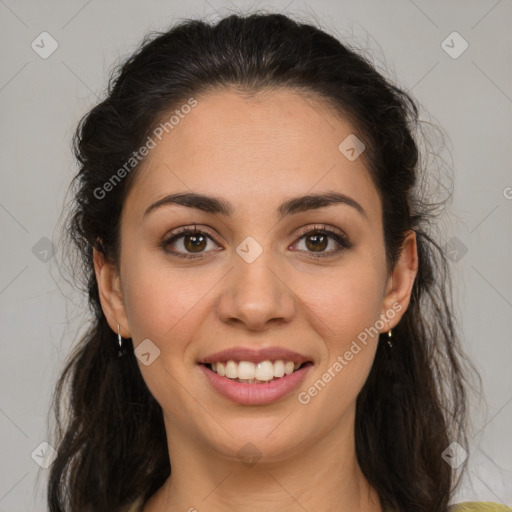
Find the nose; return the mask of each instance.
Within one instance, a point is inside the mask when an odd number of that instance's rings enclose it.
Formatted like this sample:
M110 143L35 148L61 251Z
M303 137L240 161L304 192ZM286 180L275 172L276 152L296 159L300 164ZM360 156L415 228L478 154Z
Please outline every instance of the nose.
M242 324L248 329L254 331L266 331L272 324L289 323L295 314L296 306L296 299L283 271L276 261L272 261L270 250L266 250L254 261L249 263L235 253L233 259L234 267L226 276L217 305L217 313L221 321L232 324Z

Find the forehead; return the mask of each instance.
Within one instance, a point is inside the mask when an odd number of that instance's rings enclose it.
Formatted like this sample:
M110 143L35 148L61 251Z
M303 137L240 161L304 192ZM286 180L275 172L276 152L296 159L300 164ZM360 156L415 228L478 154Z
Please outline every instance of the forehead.
M337 190L351 196L371 209L371 203L378 202L378 197L362 158L351 161L339 150L339 144L356 131L348 121L335 114L328 104L290 89L279 89L260 93L250 97L234 92L212 92L196 98L197 104L168 131L150 152L136 177L127 199L132 208L144 209L149 203L171 192L194 192L229 197L231 201L245 205L274 197L293 196L329 190ZM170 119L171 113L162 119Z

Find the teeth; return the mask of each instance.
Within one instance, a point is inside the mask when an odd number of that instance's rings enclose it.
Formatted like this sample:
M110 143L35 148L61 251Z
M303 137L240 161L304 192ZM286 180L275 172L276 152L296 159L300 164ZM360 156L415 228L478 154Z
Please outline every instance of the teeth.
M268 381L274 379L274 366L272 362L267 360L259 363L255 366L254 377L250 376L251 377L246 377L242 376L241 370L244 364L243 362L240 362L239 369L239 378L249 378L247 379L253 378L257 380L264 381ZM247 363L254 365L253 363ZM247 372L252 374L252 372Z
M274 376L277 377L281 377L285 375L285 365L283 361L281 360L277 360L274 364Z
M268 382L285 375L289 375L299 368L301 364L295 364L291 361L276 360L275 362L268 360L263 361L256 364L248 361L243 361L237 362L230 360L229 361L214 363L211 366L212 370L222 376L241 382Z
M251 362L242 361L238 363L238 373L237 378L245 380L251 380L256 378L256 365ZM258 364L258 370L262 369L262 364L266 366L263 369L267 368L267 361ZM272 377L273 372L273 368L271 368L270 372ZM258 380L269 380L268 378L260 379ZM258 373L262 373L261 371Z
M233 361L229 361L226 363L225 370L225 377L233 379L238 377L238 368L237 364ZM213 370L213 366L212 364L212 368Z
M288 375L294 372L295 366L293 362L286 362L285 365L285 373Z
M213 364L212 365L212 370L217 372L220 376L225 376L226 374L225 366L221 363L215 363Z

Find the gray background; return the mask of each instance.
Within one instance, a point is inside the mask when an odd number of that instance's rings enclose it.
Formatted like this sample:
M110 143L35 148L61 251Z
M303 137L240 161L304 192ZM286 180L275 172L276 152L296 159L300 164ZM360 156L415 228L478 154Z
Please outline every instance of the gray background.
M115 1L53 2L0 0L1 68L0 72L1 152L0 224L1 228L0 311L2 331L0 367L0 450L0 512L44 511L44 492L47 471L34 462L46 451L38 446L48 438L46 420L51 393L64 359L85 325L87 311L82 295L63 279L60 248L53 257L46 250L56 243L66 189L76 168L70 150L71 134L80 117L103 96L109 70L117 61L132 52L148 30L163 30L179 18L204 17L212 21L234 9L260 8L285 12L317 23L332 33L349 37L356 45L366 49L384 73L414 95L447 135L448 152L443 156L455 171L455 188L452 206L442 225L444 243L452 244L457 311L463 330L465 349L482 375L485 394L482 401L474 401L470 451L470 470L455 500L491 500L512 505L512 376L510 369L512 350L512 229L511 114L512 107L510 22L512 18L511 0L451 1L336 1L236 2L188 0L185 7L176 1ZM470 44L458 58L449 57L440 43L455 30ZM45 60L30 45L45 30L60 46ZM461 49L460 42L453 42L454 50Z

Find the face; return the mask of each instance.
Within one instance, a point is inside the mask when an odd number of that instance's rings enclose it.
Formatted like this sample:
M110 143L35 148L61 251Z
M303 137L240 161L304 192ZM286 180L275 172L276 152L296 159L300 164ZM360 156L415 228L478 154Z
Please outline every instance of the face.
M249 441L269 459L278 460L318 443L332 432L349 431L353 427L356 398L370 371L378 341L377 332L386 332L397 324L407 305L414 276L414 238L394 275L387 275L380 198L361 157L349 160L337 146L356 130L347 122L334 115L326 105L285 89L245 98L235 93L217 92L197 98L198 103L152 150L129 192L123 208L121 226L121 252L119 273L102 263L100 255L94 254L103 307L115 333L120 322L124 338L131 336L135 347L146 347L148 366L137 360L146 384L163 409L167 431L194 437L195 443L230 459ZM256 350L271 348L287 349L301 355L309 362L297 383L276 399L249 403L226 397L213 386L202 362L216 352L239 347ZM221 200L229 210L221 213L160 200L177 193L199 194ZM317 204L296 201L300 208L279 208L298 196L343 194L345 201ZM197 229L195 234L180 233L184 228Z

